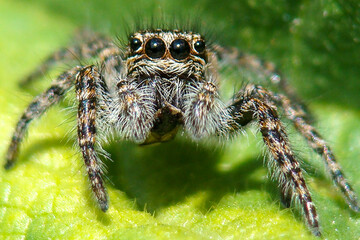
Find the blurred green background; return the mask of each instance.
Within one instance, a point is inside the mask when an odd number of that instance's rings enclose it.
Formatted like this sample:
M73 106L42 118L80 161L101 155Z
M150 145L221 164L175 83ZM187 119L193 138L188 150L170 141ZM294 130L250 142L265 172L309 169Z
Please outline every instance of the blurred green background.
M284 209L281 205L276 183L267 177L267 169L262 166L264 149L261 139L254 127L249 129L247 136L239 136L229 143L195 143L184 136L179 136L175 141L152 147L138 147L131 143L115 143L105 147L112 155L113 162L106 161L108 168L107 181L110 197L110 210L105 214L99 211L91 196L81 158L73 146L75 142L74 125L75 111L64 110L72 101L68 99L30 127L29 136L23 144L17 165L10 171L0 170L0 239L217 239L312 239L297 209ZM354 188L360 193L359 163L360 121L359 45L360 37L360 7L358 1L280 1L260 0L234 1L230 0L166 1L52 1L48 0L30 1L0 1L0 130L0 154L2 163L16 121L30 100L49 85L51 79L70 66L64 65L57 66L27 92L16 85L51 52L69 43L77 29L84 27L112 35L123 33L127 25L138 19L164 14L189 22L189 17L205 26L205 30L213 33L213 40L227 46L234 46L276 63L319 120L316 125L332 146ZM328 239L360 239L360 217L350 211L327 177L321 159L309 150L304 142L287 122L294 149L303 161L307 180L319 212L323 236ZM249 75L224 71L222 77L230 80L226 84L237 85Z

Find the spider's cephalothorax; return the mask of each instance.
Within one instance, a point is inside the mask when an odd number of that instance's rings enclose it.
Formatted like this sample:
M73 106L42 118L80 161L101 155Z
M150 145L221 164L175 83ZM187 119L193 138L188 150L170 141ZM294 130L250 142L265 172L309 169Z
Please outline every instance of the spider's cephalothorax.
M115 108L120 121L116 120L119 134L134 141L145 144L170 140L176 133L179 126L184 124L186 131L196 138L200 138L213 133L218 130L216 125L219 121L225 123L217 127L224 127L230 117L225 109L220 108L221 103L218 99L217 83L215 78L206 79L210 66L207 59L211 57L211 53L206 48L205 40L198 34L188 32L155 30L157 31L143 31L135 33L130 37L129 44L124 62L124 69L117 84L118 104Z
M68 90L75 85L78 104L78 142L94 194L102 210L108 210L108 197L103 183L101 165L96 149L99 139L110 135L144 144L167 141L173 138L180 127L194 139L203 138L210 135L227 136L240 131L251 122L256 122L271 156L267 160L273 176L278 180L283 200L289 203L294 200L300 203L308 226L315 235L320 235L317 213L304 179L300 165L290 147L286 132L278 116L277 110L283 111L285 117L292 121L299 133L306 138L311 148L321 155L333 180L342 193L349 206L355 211L359 211L357 196L345 178L330 148L314 128L309 120L311 116L303 106L285 80L272 64L245 53L240 53L235 49L228 49L215 45L209 47L202 36L193 32L177 31L148 30L137 32L131 35L128 45L119 47L110 39L99 35L87 32L83 36L84 42L69 48L61 49L52 55L24 81L23 85L28 84L57 62L76 58L85 59L98 57L101 68L93 65L75 67L61 74L45 92L36 97L26 110L18 122L7 153L5 167L10 168L15 162L20 144L31 120L39 117L52 105L59 102ZM235 94L227 105L220 99L218 87L218 63L249 68L264 76L265 81L279 89L278 93L271 92L258 85L249 84Z

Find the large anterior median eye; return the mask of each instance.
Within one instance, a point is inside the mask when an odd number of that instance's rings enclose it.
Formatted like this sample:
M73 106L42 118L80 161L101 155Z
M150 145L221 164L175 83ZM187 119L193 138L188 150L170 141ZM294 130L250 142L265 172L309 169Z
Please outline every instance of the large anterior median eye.
M148 40L145 47L145 53L151 58L160 58L164 55L166 46L162 39L157 38L153 38L149 40Z
M187 41L183 39L177 39L173 41L170 46L170 52L173 58L177 60L182 60L188 57L190 52L190 47Z

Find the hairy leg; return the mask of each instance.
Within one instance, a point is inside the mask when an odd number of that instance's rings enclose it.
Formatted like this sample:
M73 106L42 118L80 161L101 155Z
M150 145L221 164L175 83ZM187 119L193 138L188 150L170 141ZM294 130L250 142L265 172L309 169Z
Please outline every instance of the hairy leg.
M249 69L257 73L266 79L269 84L276 87L279 91L285 94L291 101L293 106L298 109L304 112L305 114L304 118L309 122L313 121L313 117L306 107L306 105L300 100L295 91L288 83L288 81L276 67L274 63L267 61L265 61L257 56L243 52L241 52L235 48L230 49L215 45L214 48L219 60L225 64L240 67L244 67Z
M291 199L298 199L301 205L308 225L314 235L319 236L321 235L319 228L318 218L315 207L312 201L310 193L306 185L299 163L296 159L291 149L286 132L279 119L275 108L268 104L267 96L264 95L265 90L255 86L250 85L237 95L234 102L228 107L235 122L230 124L236 130L255 119L257 120L264 141L270 152L272 158L268 163L269 167L274 170L273 175L278 178L279 183L284 196L291 196Z
M40 65L36 69L20 82L20 86L24 87L28 85L35 80L50 70L51 67L60 62L64 62L74 60L88 59L94 57L99 57L102 61L108 58L108 56L113 55L119 54L119 50L117 46L109 39L105 37L95 33L88 31L83 31L76 37L80 43L76 45L65 48L61 48L52 54Z
M89 66L82 69L77 76L75 85L77 98L79 102L78 109L78 141L83 158L91 185L93 191L102 211L107 211L108 207L108 198L106 190L103 183L102 176L101 162L98 157L95 149L96 139L96 114L98 96L97 95L97 86L102 80L101 76L94 66Z
M257 56L243 52L241 52L236 48L225 48L215 44L214 48L219 57L219 60L229 65L244 67L248 68L262 75L273 84L277 86L286 93L294 98L297 98L295 93L293 89L288 84L286 79L281 75L280 71L276 69L276 67L273 63L263 60Z
M254 70L265 76L272 84L277 86L284 93L278 95L272 94L273 98L270 102L275 105L274 102L283 107L286 113L286 117L291 120L298 131L307 139L308 143L314 150L316 152L321 155L327 167L327 169L336 186L341 190L347 203L354 211L359 212L360 208L358 198L353 189L344 176L340 166L337 162L335 157L331 149L323 138L312 125L313 117L302 102L297 97L294 90L288 85L287 81L276 68L274 64L264 61L253 55L241 53L236 49L227 49L216 45L215 48L220 57L220 60L224 61L229 64L237 66L243 66ZM283 200L290 199L286 196L283 196Z
M340 166L337 162L336 158L333 153L329 146L323 138L312 125L310 121L307 118L307 113L297 105L292 102L287 96L278 93L278 95L260 88L259 89L259 93L265 99L269 102L274 105L282 106L285 112L287 118L292 121L295 127L298 131L307 141L310 147L317 153L321 155L325 163L328 172L335 184L340 190L343 194L344 197L350 208L357 212L360 211L359 203L357 195L345 177ZM286 199L286 196L283 198Z
M53 84L43 93L38 96L32 101L23 114L18 122L9 147L7 152L6 159L5 168L10 168L15 163L19 148L21 142L28 128L30 122L35 119L40 117L43 113L53 105L59 102L67 91L73 86L75 79L76 75L80 69L80 67L75 67L69 71L65 72L59 76Z
M359 202L356 194L351 186L348 182L343 173L341 168L336 159L330 147L322 137L306 118L306 113L300 109L298 109L296 105L294 105L290 99L283 95L275 96L275 100L283 107L286 112L287 118L291 120L298 131L305 137L308 142L309 146L316 152L321 155L327 167L327 170L335 184L342 192L347 203L354 211L359 212L360 210Z

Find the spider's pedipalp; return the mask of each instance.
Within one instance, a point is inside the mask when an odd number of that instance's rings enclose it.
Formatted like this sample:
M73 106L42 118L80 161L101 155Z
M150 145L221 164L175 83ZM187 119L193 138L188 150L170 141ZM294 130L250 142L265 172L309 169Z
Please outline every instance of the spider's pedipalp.
M219 97L218 88L214 79L208 78L206 82L195 83L194 86L189 87L188 93L184 96L185 100L184 103L184 127L193 137L197 139L205 137L215 133L216 132L220 133L223 128L227 129L226 125L230 120L230 116L228 111L223 103Z
M121 79L117 85L118 90L117 93L117 100L115 100L116 108L115 112L111 114L115 122L115 128L119 135L126 139L130 139L136 142L141 143L145 141L153 125L154 119L154 115L156 111L155 104L156 103L155 96L155 88L150 85L152 84L145 84L142 86L138 83L129 79Z

